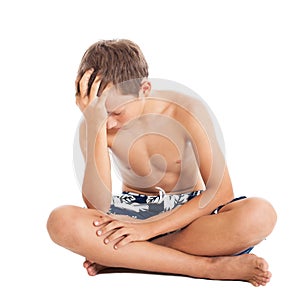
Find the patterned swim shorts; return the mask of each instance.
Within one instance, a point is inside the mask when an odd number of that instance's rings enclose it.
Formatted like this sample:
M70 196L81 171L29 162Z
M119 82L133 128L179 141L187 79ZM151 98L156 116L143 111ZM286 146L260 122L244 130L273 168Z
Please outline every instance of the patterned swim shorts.
M109 211L110 214L127 215L134 218L139 219L146 219L157 215L161 213L169 211L187 202L197 196L201 194L202 191L194 191L189 193L177 194L166 194L162 188L156 188L159 190L159 194L154 196L150 196L142 194L131 192L124 192L120 195L116 195L112 197L112 202Z

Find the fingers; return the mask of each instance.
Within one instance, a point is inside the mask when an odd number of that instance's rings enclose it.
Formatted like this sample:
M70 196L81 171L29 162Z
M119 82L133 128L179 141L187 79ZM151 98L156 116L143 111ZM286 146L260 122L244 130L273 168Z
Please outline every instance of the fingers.
M107 84L103 91L101 95L107 95L107 94L112 87L113 87L113 83L111 82Z
M122 239L114 245L114 249L116 250L120 248L125 246L133 241L130 235L126 236L126 237Z
M104 243L107 244L116 240L120 238L128 238L129 236L128 228L122 228L114 231L104 239Z
M99 74L94 78L89 91L89 83L94 76L94 70L95 69L91 68L84 73L82 77L77 77L75 82L76 94L76 103L83 112L87 106L93 102L95 102L95 105L100 104L102 105L105 104L107 96L109 90L113 85L112 81L108 83L104 81L103 82L103 78L101 74Z
M99 219L94 221L93 224L94 226L98 228L97 231L97 235L101 236L100 235L104 232L102 232L105 225L112 221L113 219L107 216L100 216L100 218Z
M76 82L75 80L76 90L76 103L79 107L81 111L85 111L84 110L90 102L87 94L88 90L88 83L91 76L93 72L93 69L88 69L90 70L86 71L82 77L77 77Z
M91 87L90 94L89 96L90 100L94 100L97 96L98 92L101 82L102 77L101 75L97 75L94 80Z
M102 87L99 86L102 84L102 82L100 79L99 85L98 84L96 91L95 89L96 95L95 97L98 97L98 103L100 103L105 104L108 94L111 88L112 86L113 88L113 83L111 82L106 85L103 91L101 91Z
M128 244L134 241L133 238L132 234L130 234L128 228L122 228L114 231L110 234L104 239L104 243L107 245L108 244L116 241L116 242L113 247L116 250L127 245Z
M89 82L93 74L94 70L92 67L91 69L87 70L81 78L79 77L78 76L75 82L76 94L76 103L81 109L82 110L94 100L97 96L97 92L99 88L101 81L101 76L99 75L96 76L91 86L90 92L88 91L89 89Z
M119 229L123 227L123 224L120 222L116 220L104 220L106 218L101 218L102 220L100 221L95 221L94 224L95 226L99 227L98 231L97 229L97 234L98 236L103 235L112 231L112 230ZM98 225L95 225L96 222ZM103 226L100 226L101 225Z
M77 76L75 83L76 95L81 95L79 96L84 97L88 96L91 101L92 100L95 99L98 95L99 88L102 81L102 77L100 74L96 75L96 76L92 83L89 95L88 95L89 83L90 79L93 74L94 70L92 67L91 69L87 70L81 78ZM110 85L109 83L108 86ZM107 86L105 89L106 90Z
M93 225L99 228L96 232L98 236L101 236L106 235L105 239L103 240L105 244L108 244L114 241L118 240L116 244L114 245L114 249L117 249L124 246L133 241L130 228L126 227L124 223L117 220L113 220L109 218L110 219L103 217L100 222L100 220L94 221Z
M77 92L78 93L83 97L87 96L88 89L88 85L90 78L94 71L94 69L92 68L88 70L87 70L81 78L77 77L75 84L76 84Z

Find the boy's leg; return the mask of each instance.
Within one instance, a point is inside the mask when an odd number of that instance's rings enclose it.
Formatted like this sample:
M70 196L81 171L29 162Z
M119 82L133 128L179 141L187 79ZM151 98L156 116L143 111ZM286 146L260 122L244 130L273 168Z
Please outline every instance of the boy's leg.
M253 255L245 255L238 257L221 257L217 258L201 257L184 253L180 251L148 242L134 242L118 250L114 250L112 245L105 245L103 241L104 237L97 237L93 222L98 216L97 210L84 209L72 206L67 206L56 209L52 212L47 223L49 233L54 242L72 251L85 257L89 260L105 266L127 268L153 272L180 274L199 278L243 280L251 282L254 286L267 284L271 276L266 262L264 260Z
M191 254L205 256L211 256L232 255L240 252L259 243L269 235L275 226L276 220L276 214L272 206L265 200L258 198L246 198L246 199L230 203L224 206L217 214L200 217L189 225L184 229L180 231L163 236L153 240L154 243L182 251Z

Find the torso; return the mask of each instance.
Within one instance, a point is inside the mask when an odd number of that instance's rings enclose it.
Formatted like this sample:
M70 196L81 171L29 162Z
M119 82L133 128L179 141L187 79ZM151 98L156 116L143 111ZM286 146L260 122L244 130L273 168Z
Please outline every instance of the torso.
M177 116L179 108L174 104L166 102L154 100L145 100L153 103L148 102L151 108L148 113L141 116L123 129L107 131L108 145L112 152L113 159L115 160L123 182L123 190L147 194L158 194L157 186L163 189L168 193L182 193L204 189L204 186L195 157L188 133Z

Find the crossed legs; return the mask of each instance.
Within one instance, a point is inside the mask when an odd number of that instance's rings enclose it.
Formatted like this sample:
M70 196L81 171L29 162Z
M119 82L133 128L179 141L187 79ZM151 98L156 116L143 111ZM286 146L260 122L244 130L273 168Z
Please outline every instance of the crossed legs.
M256 286L266 284L271 277L266 261L253 255L227 256L240 251L257 243L270 233L276 221L276 215L269 203L259 199L249 199L239 202L233 203L223 208L219 215L202 217L192 223L181 231L156 239L151 242L134 242L115 251L111 244L105 245L103 241L105 236L97 236L92 222L98 217L98 211L71 206L65 206L55 209L49 217L47 226L50 235L54 242L74 252L87 258L86 267L95 266L119 267L153 272L178 274L200 278L241 280L248 281ZM264 220L258 221L258 214L263 214ZM256 222L264 222L264 228ZM245 218L246 211L250 217Z

